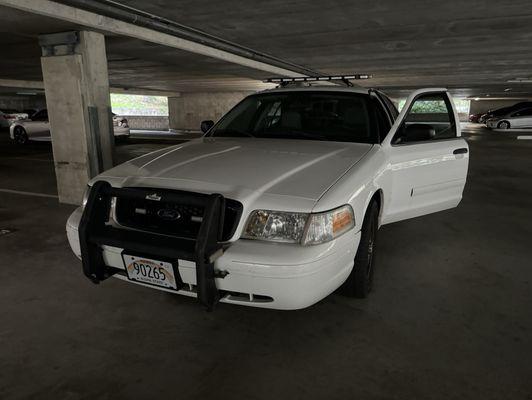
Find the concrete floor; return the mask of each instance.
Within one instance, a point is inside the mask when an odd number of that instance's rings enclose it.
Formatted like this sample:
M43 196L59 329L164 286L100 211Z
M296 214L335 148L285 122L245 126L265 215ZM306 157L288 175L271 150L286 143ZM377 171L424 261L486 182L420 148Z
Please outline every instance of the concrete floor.
M96 287L82 276L80 263L70 251L64 232L65 220L74 207L58 204L55 198L0 192L0 228L9 227L17 230L0 238L0 399L226 399L314 399L532 399L532 313L530 309L532 302L532 140L516 140L517 134L491 133L480 127L467 128L471 152L469 179L463 202L457 209L383 227L379 234L380 244L374 293L366 300L350 299L334 294L309 309L292 312L272 311L220 304L215 313L207 313L192 299L174 296L111 279ZM22 150L6 143L0 145L0 189L21 190L55 195L55 188L49 143L33 144ZM121 160L162 146L140 140L118 147Z

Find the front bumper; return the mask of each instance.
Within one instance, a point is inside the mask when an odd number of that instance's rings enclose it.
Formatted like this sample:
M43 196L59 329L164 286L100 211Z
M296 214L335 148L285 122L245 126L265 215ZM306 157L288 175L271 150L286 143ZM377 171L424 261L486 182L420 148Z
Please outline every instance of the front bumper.
M214 263L215 270L228 272L224 278L215 278L216 287L221 292L220 302L265 308L290 310L308 307L332 293L346 280L353 267L353 262L360 239L360 232L351 231L326 244L305 247L298 245L276 243L248 240L237 240ZM185 286L177 292L161 288L157 289L189 296L196 297L196 266L194 262L179 259L179 273ZM73 252L81 259L81 254L78 228L82 213L79 207L69 218L66 227L68 239ZM123 249L118 247L102 246L103 258L107 266L125 271L122 256ZM119 272L112 276L132 283L147 286L127 279L125 272Z

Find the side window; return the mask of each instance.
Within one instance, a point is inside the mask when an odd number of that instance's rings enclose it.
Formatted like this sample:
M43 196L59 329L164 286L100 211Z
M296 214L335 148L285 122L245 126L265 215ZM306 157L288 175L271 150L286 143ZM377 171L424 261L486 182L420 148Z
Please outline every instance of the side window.
M521 116L532 116L532 108L527 108L529 109L524 109L517 112L512 115L512 116L516 117Z
M41 110L33 115L32 118L33 121L47 121L48 117L47 110Z
M420 142L454 138L456 135L456 124L451 104L445 93L428 93L418 97L411 105L402 124L391 142L395 144L402 144L412 142Z

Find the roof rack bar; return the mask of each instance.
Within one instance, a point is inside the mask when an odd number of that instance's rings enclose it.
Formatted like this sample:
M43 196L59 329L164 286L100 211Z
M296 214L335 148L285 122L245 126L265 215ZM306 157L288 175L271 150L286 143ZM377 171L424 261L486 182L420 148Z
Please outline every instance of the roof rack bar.
M264 82L269 83L277 83L283 86L289 83L302 82L330 81L341 81L348 86L353 86L350 80L363 80L372 78L372 75L368 74L351 74L349 75L339 75L317 76L283 77L274 77L266 79Z

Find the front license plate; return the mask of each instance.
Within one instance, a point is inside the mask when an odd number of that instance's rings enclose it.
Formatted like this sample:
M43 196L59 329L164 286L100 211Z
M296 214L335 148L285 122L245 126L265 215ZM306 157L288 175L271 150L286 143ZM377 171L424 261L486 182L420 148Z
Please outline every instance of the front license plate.
M177 286L175 272L172 263L142 257L123 254L123 258L127 274L129 280L140 282L166 288L174 289L177 290Z

